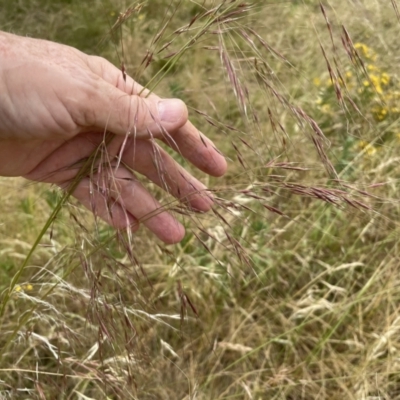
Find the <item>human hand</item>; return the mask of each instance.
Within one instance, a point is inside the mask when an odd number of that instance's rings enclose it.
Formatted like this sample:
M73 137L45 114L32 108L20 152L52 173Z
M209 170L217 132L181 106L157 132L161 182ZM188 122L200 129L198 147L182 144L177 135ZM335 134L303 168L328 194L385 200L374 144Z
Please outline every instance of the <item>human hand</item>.
M99 57L89 56L71 47L46 41L21 37L0 32L0 176L22 176L31 180L52 183L66 189L74 179L83 163L103 142L106 131L116 134L102 156L95 174L82 178L72 194L97 215L118 229L129 227L135 231L141 222L167 244L179 242L184 237L184 227L167 211L157 212L160 205L140 183L134 173L142 174L177 198L199 211L208 211L212 206L213 202L204 185L173 160L157 143L156 139L163 142L175 150L202 171L214 176L222 176L226 170L226 162L209 139L203 136L187 119L187 109L182 101L174 99L163 100L154 94L150 94L128 76L124 79L122 72L106 60Z

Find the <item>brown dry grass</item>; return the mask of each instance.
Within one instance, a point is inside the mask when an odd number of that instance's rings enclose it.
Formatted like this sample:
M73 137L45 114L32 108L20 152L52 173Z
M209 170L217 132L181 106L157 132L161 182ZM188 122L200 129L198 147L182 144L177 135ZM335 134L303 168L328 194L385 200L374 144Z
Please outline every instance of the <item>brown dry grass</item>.
M398 250L398 142L395 137L382 140L384 130L397 131L397 117L385 126L370 118L371 104L341 84L351 67L363 87L366 60L353 44L363 42L380 56L376 62L390 75L396 91L399 45L395 39L400 28L391 2L338 0L324 3L323 14L317 1L281 3L252 2L254 9L214 29L230 31L206 35L175 64L156 90L166 96L180 96L192 109L193 121L216 142L231 161L229 173L221 180L202 177L218 198L215 214L182 216L189 233L180 245L165 248L144 231L131 240L102 225L96 230L90 216L72 203L59 216L32 257L12 295L1 324L0 396L5 398L237 399L400 399L399 361L400 341ZM46 187L2 179L1 278L5 289L58 199ZM162 25L166 2L159 0L121 25L126 70L146 84L168 61L155 54L145 71L139 65ZM191 1L180 7L166 30L160 36L158 48L176 38L165 52L175 53L188 34L168 35L191 21L200 10ZM316 102L321 92L312 79L334 80L331 100L332 114L322 114ZM358 144L381 142L374 154ZM115 55L114 46L104 51ZM246 24L262 38L245 29ZM170 198L159 193L166 203Z

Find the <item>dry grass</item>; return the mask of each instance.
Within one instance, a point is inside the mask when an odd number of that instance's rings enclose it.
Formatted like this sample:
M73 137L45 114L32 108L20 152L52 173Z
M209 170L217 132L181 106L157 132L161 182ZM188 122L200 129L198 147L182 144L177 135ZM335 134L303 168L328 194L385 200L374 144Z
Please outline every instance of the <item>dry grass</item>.
M198 16L204 11L192 2L183 2L164 30L168 2L159 0L129 16L115 32L117 48L106 43L102 48L143 84L162 76L155 90L165 96L179 96L191 107L193 122L215 141L230 161L230 172L221 180L201 176L217 197L214 213L195 215L160 192L160 198L182 216L188 232L182 244L166 248L144 231L132 238L99 224L72 202L57 216L28 263L10 297L1 322L0 398L54 399L358 399L400 399L400 342L398 221L399 129L396 111L380 121L374 108L390 103L378 90L368 69L369 60L357 43L364 43L378 55L373 63L390 76L393 93L399 89L397 70L399 47L395 2L337 0L320 6L317 1L275 2L249 2L249 9L227 2L228 11L201 35L207 20ZM1 273L3 295L57 202L57 194L40 185L28 185L18 180L2 179ZM103 18L109 10L106 1L91 11ZM356 78L354 88L345 77L349 70ZM71 3L70 10L89 12ZM314 77L328 83L316 87ZM211 11L218 3L209 1L206 5ZM31 22L36 15L30 11L26 18ZM19 32L30 32L26 24ZM46 33L36 26L33 32ZM106 34L112 25L103 27ZM120 11L130 10L122 4Z

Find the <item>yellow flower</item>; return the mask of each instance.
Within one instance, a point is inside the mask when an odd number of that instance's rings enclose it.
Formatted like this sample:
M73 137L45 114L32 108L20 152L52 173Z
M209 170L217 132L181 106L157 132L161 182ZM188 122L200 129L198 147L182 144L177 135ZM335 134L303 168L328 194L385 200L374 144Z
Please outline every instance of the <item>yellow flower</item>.
M387 116L389 111L387 108L378 107L374 107L372 110L373 115L376 121L380 122L384 120Z
M366 153L370 156L374 155L378 150L375 146L372 146L372 144L368 146L366 150Z
M360 140L357 144L357 146L359 149L364 151L368 156L372 156L373 155L377 152L377 148L368 142L363 140Z
M365 44L358 42L354 44L354 48L358 50L361 50L364 54L368 49L368 48Z
M376 75L374 74L370 74L370 76L369 76L372 83L372 84L378 93L381 94L383 93L383 91L380 84L381 82L380 78Z
M370 74L369 77L373 84L375 85L379 83L379 78L378 76L374 74Z
M367 141L361 140L357 143L357 147L362 150L367 146L370 144Z
M372 50L367 46L365 44L361 43L357 42L359 43L355 43L354 46L355 49L360 51L364 57L373 61L375 61L377 57L373 50Z
M328 114L331 113L331 108L330 104L323 104L321 107L321 109L323 112Z
M14 291L16 292L27 291L31 291L33 290L33 286L31 284L27 284L22 286L20 285L15 286L15 287Z
M316 87L320 87L321 85L321 79L319 77L315 77L313 80L313 82Z
M371 72L379 72L380 70L379 68L374 65L370 64L367 65L367 70Z
M372 156L373 155L377 152L377 148L371 145L369 145L366 149L366 153L368 156Z
M382 73L380 79L382 85L384 85L384 86L389 84L390 80L390 76L386 73Z

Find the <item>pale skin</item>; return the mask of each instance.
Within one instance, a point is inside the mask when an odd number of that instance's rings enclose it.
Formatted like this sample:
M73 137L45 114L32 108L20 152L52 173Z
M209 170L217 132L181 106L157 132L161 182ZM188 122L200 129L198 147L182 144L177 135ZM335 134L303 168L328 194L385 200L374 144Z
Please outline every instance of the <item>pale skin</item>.
M113 178L108 180L107 190L102 190L103 175L88 176L82 179L72 195L98 216L117 229L137 230L141 222L165 243L176 243L183 239L185 232L183 226L167 211L158 212L160 205L135 176L135 172L143 175L194 209L200 211L209 211L213 204L212 197L206 187L169 156L156 142L163 141L203 172L213 176L223 176L227 167L224 157L217 151L212 142L194 127L188 119L188 113L185 103L176 99L162 99L156 95L142 91L142 87L103 58L87 55L71 47L47 41L22 37L0 32L0 176L21 176L31 180L52 183L66 189L75 178L83 161L90 156L104 139L106 130L116 135L109 146L107 159L112 167L107 169ZM149 213L153 213L151 218L145 218Z

